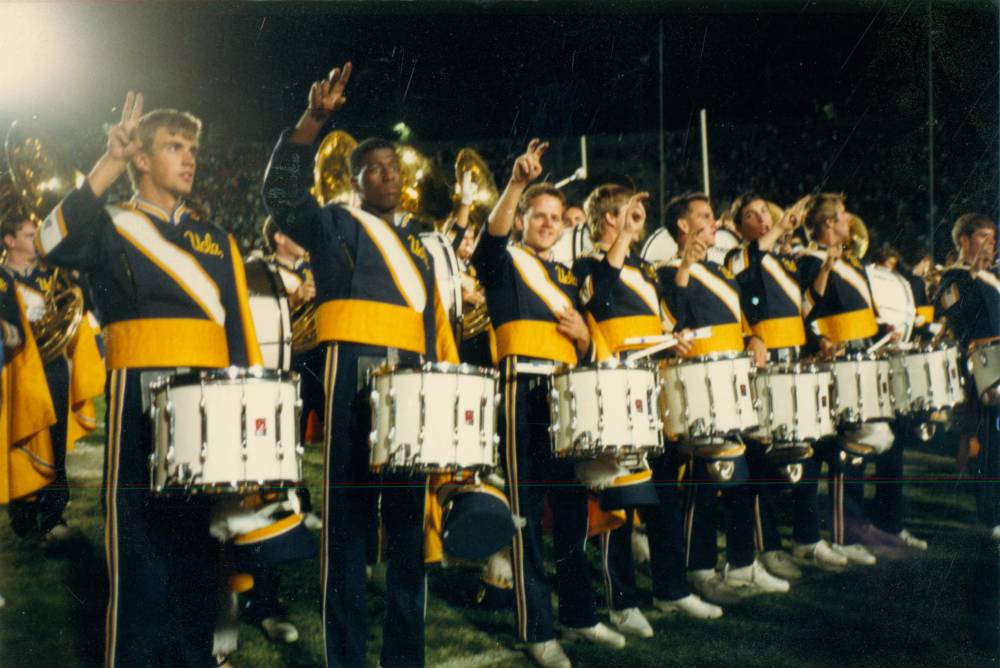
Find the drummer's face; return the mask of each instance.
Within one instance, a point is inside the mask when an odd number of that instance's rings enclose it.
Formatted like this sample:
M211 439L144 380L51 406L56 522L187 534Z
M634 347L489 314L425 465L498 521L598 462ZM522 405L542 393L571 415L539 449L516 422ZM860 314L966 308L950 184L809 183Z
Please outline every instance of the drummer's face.
M980 227L971 234L959 238L964 259L969 262L975 262L982 266L992 265L996 250L996 230L990 227Z
M833 228L837 243L845 243L850 237L850 216L846 211L844 204L841 202L837 208L837 216L834 220Z
M528 203L528 207L523 216L524 231L523 240L526 245L537 253L547 252L558 240L563 230L563 221L562 217L564 207L561 201L554 196L546 194L538 194Z
M758 199L753 201L742 209L740 224L740 231L744 240L749 241L757 240L769 232L773 224L769 208L763 199Z
M717 224L711 207L708 202L700 200L690 202L687 213L684 218L688 223L687 235L697 237L709 247L714 246L716 234Z

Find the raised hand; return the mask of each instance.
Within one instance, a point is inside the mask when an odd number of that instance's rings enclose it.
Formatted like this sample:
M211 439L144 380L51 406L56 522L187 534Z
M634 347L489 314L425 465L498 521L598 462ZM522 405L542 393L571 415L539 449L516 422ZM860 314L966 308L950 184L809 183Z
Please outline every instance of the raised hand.
M511 181L516 184L525 185L538 178L542 172L541 157L549 147L549 142L542 142L537 138L530 141L526 152L516 159L512 172Z
M686 242L683 250L682 259L682 266L689 267L694 264L703 260L707 254L708 247L706 243L695 235L687 235Z
M617 225L620 234L627 234L633 240L638 238L642 234L646 219L646 211L643 203L650 197L649 192L640 192L632 195L626 204L620 208L617 214Z
M341 108L347 102L344 92L352 71L352 62L346 62L342 68L335 67L331 70L327 79L317 81L312 84L309 94L309 112L318 116L325 117Z
M137 130L143 107L143 94L129 91L122 109L122 117L120 122L111 128L108 139L107 148L107 156L115 160L127 163L141 148L141 141L138 136Z

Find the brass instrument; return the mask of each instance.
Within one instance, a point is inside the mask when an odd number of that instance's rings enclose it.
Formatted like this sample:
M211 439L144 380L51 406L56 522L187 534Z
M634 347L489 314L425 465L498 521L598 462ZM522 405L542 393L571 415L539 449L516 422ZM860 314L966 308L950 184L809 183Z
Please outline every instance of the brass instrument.
M848 212L850 219L850 234L848 242L848 248L852 254L860 260L864 257L868 249L870 241L870 237L867 227L863 221L855 214Z
M318 344L316 324L316 299L311 299L296 306L291 312L290 316L291 320L292 338L291 345L293 354L297 354L307 352L315 348Z
M321 206L333 202L349 205L353 200L354 196L349 163L350 156L358 144L355 138L342 130L334 130L325 137L316 153L314 163L314 181L313 194Z
M35 124L15 121L8 130L5 143L5 149L10 172L0 177L0 215L30 220L38 225L69 192L83 181L83 174L71 167L68 162L56 149L50 138ZM45 313L30 325L43 362L48 363L62 354L75 336L84 315L84 300L81 288L71 280L65 270L57 269L44 296Z
M487 330L491 323L485 300L475 305L463 303L462 324L462 340L468 340ZM463 275L463 289L466 285L466 279L471 282L468 287L474 292L482 293L483 289L477 278L467 275Z
M452 209L451 196L452 188L449 184L444 172L437 163L423 154L412 145L401 145L396 149L400 159L402 184L400 208L412 215L415 220L429 230L438 229L441 221L447 218Z
M492 174L482 157L473 148L467 147L460 150L456 158L455 169L456 181L454 200L457 207L459 199L460 181L465 173L471 173L473 182L477 188L476 198L471 206L468 225L474 230L482 229L499 198L499 192ZM463 303L462 324L462 339L468 340L487 330L490 325L490 319L485 301L472 305ZM463 287L467 287L472 291L482 293L483 289L476 277L465 274L463 278Z

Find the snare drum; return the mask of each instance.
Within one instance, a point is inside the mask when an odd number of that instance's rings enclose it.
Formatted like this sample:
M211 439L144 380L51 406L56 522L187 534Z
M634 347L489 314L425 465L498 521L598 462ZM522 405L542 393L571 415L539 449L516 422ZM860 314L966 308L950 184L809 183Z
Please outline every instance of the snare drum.
M833 381L834 417L838 424L853 424L894 419L895 413L891 389L889 361L885 358L859 353L821 365L823 369L831 372Z
M960 371L957 348L952 345L913 351L896 353L889 358L892 375L892 390L896 411L908 415L934 412L952 409L964 400L963 380Z
M496 465L496 449L499 439L496 433L497 408L499 403L498 371L473 366L428 363L421 366L382 365L371 372L371 399L370 466L373 472L394 471L420 473L446 472L461 469L490 469Z
M442 305L450 323L455 326L461 318L463 309L461 278L461 268L450 241L447 236L439 232L424 232L419 235L421 241L433 259L436 282Z
M289 370L291 365L292 345L291 319L288 304L286 291L281 279L273 265L263 258L251 258L245 264L249 306L265 368Z
M591 458L605 453L615 455L620 459L642 452L657 454L663 450L662 428L657 409L659 388L654 367L648 364L611 361L573 368L562 366L553 374L550 394L551 434L552 452L555 457Z
M830 394L832 381L831 373L810 365L788 364L776 364L759 371L754 381L758 403L758 414L761 428L754 435L763 442L777 445L808 444L836 433Z
M302 450L299 426L298 374L266 369L232 368L186 373L156 381L150 388L154 451L150 456L151 488L155 494L185 493L190 494L243 493L268 488L294 486L302 480Z
M986 405L1000 405L1000 394L997 390L997 386L1000 385L1000 340L995 340L985 344L976 346L971 349L968 355L968 364L975 380L976 392L982 402Z
M730 353L683 359L670 359L662 361L659 370L661 388L660 405L665 436L672 440L684 439L697 445L716 443L737 432L751 431L759 426L752 381L755 371L751 356L744 353Z

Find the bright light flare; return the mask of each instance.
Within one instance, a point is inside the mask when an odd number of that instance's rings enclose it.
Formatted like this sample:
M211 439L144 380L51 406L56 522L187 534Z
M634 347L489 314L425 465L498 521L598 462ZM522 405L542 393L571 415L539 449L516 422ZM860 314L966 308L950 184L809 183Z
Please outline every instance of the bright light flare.
M65 5L33 3L0 3L0 23L5 34L0 41L0 89L8 99L24 101L46 91L53 95L53 102L61 101L59 91L52 89L74 74L72 65L74 58L69 42L70 36L66 28Z

